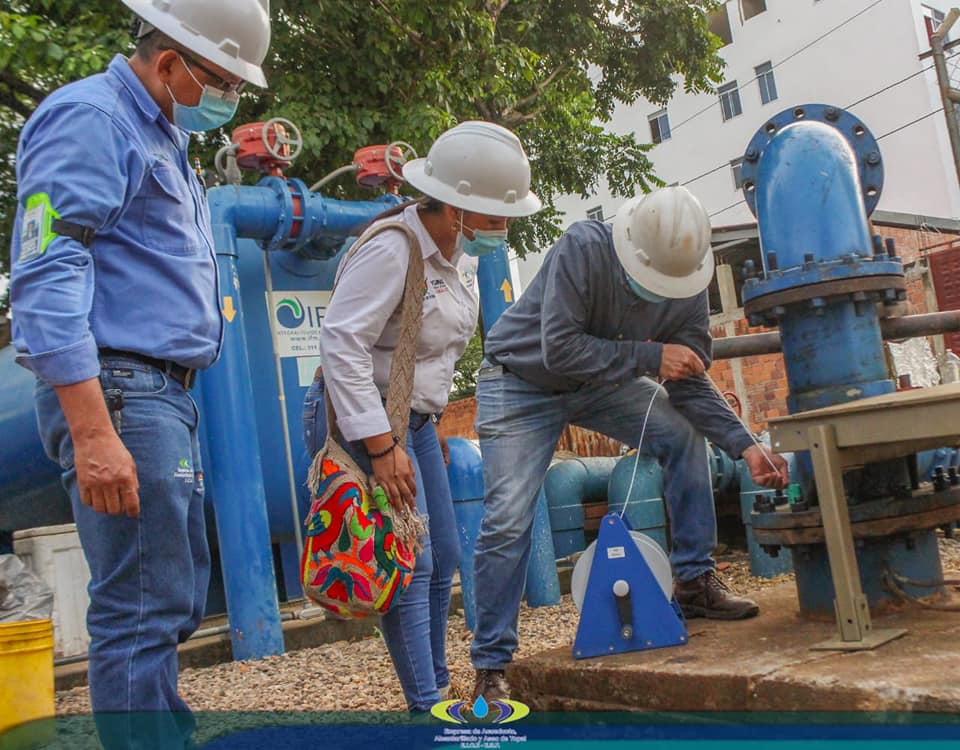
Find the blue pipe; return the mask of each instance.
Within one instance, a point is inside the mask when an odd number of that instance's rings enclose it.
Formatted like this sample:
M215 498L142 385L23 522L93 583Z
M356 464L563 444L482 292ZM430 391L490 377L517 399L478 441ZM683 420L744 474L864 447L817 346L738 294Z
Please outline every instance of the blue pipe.
M765 278L751 296L841 279L847 280L897 271L884 254L874 261L855 155L846 138L835 128L824 123L804 120L783 127L764 149L757 171L756 202ZM787 406L794 413L894 391L895 386L887 376L878 316L873 302L852 292L820 299L813 290L802 304L787 305L776 311L779 320L790 393Z
M32 372L15 364L16 348L11 344L0 349L0 371L3 375L3 384L0 388L0 422L3 438L0 442L0 530L10 531L39 526L71 523L73 519L70 500L61 483L61 468L46 456L38 432L33 393L36 386L36 379Z
M477 275L484 337L488 333L500 316L514 302L514 296L506 248L479 257Z
M233 655L235 660L257 659L283 653L284 649L262 469L258 445L251 374L237 271L236 234L232 225L224 223L224 216L211 204L211 213L222 295L225 304L223 342L220 359L215 366L203 373L203 402L209 440L210 467L208 474L213 494L217 528ZM233 320L229 318L229 306L233 308Z
M871 239L867 217L878 202L883 180L882 158L876 140L856 117L835 107L813 104L788 109L771 118L754 136L745 154L744 183L747 201L758 220L763 262L762 279L748 279L743 286L744 305L752 323L779 324L789 389L788 408L792 414L895 391L887 371L876 305L904 299L902 263L891 244L885 249L880 237ZM895 559L918 578L935 580L940 574L933 531L920 530L905 544L902 534L872 541L857 552L865 591L871 604L888 597L880 585L879 560ZM899 458L845 473L844 484L851 503L868 503L892 496L909 484L908 461ZM830 572L823 544L795 550L793 556L801 610L831 612ZM809 453L797 455L799 480L808 498L813 484ZM764 516L750 515L752 523L759 528Z
M561 599L559 580L556 564L556 555L551 534L545 495L541 486L537 497L531 535L531 552L528 562L525 586L525 598L529 607L536 607L558 605Z
M805 120L783 127L765 149L760 159L756 187L757 214L764 219L758 223L765 272L801 267L804 263L836 260L850 254L871 258L871 239L867 224L854 152L842 134L835 128L823 123ZM775 254L777 269L770 268L768 253Z
M256 186L227 186L211 189L207 194L213 223L232 227L235 237L259 240L269 249L292 251L310 248L318 242L329 241L334 251L339 248L344 238L353 235L379 213L401 202L398 196L386 194L373 201L342 201L325 197L318 193L311 193L301 180L266 177Z
M745 461L738 460L739 476L741 518L744 525L750 561L750 572L754 577L771 578L793 571L793 560L790 550L784 547L779 548L774 556L756 542L753 526L754 512L754 505L758 498L769 498L773 503L775 495L774 491L754 483L748 466ZM793 455L788 453L784 456L793 477L795 463Z
M635 452L625 456L617 462L609 477L608 506L611 513L623 511L623 515L630 529L644 533L656 541L667 554L671 551L667 537L666 518L661 467L655 458L641 455L638 462Z
M447 440L450 460L447 470L454 506L454 512L460 543L460 580L466 627L473 632L476 621L474 563L474 552L483 514L484 487L481 455L478 447L470 441L460 438L451 438Z
M606 501L608 482L618 459L612 458L580 458L561 461L551 466L544 478L543 487L555 554L559 557L565 557L586 548L584 526L584 503Z

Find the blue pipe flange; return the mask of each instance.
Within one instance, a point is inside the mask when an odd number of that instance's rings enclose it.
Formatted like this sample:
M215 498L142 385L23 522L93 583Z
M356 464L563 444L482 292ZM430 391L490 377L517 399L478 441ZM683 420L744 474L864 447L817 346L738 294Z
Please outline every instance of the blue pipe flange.
M300 180L275 177L266 177L259 182L258 186L273 190L279 199L281 207L275 231L272 237L265 242L265 247L272 250L296 250L311 238L311 218L307 208L307 197L309 193L305 184Z
M761 156L774 137L788 125L802 121L812 121L825 123L837 129L846 139L857 158L860 182L867 215L872 214L878 203L883 188L884 174L881 154L876 139L862 121L844 109L829 105L812 103L783 110L765 123L752 138L744 154L741 174L745 199L752 213L757 217L756 194L757 174Z

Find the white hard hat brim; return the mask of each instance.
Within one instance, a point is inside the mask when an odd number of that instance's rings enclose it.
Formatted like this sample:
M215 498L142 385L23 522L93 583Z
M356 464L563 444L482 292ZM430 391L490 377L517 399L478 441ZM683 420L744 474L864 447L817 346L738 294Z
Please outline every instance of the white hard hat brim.
M514 202L510 202L474 195L463 195L450 186L425 173L426 158L419 158L408 162L403 167L403 177L407 182L425 195L446 204L465 210L486 215L508 217L522 217L531 215L542 209L542 203L538 197L531 192Z
M665 274L636 260L634 248L628 236L629 216L628 211L622 210L616 214L613 224L613 240L616 253L626 273L647 290L659 296L675 299L682 299L695 296L707 288L711 282L714 274L715 264L712 250L707 252L700 268L691 274L680 277Z

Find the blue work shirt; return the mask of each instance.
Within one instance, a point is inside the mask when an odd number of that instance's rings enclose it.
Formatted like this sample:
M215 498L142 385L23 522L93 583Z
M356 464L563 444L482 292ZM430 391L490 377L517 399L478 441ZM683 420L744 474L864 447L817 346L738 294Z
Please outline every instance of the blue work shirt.
M713 356L707 291L686 299L671 299L656 303L643 300L632 291L613 247L612 226L592 220L573 223L548 253L537 275L515 304L506 310L490 330L483 344L487 358L534 385L551 392L570 392L594 385L618 385L644 375L657 378L664 343L687 345L709 368ZM753 443L751 436L703 375L664 383L672 405L696 427L735 459Z
M170 124L123 56L117 55L106 71L60 88L44 100L22 129L17 156L18 206L11 249L10 297L17 362L51 385L67 385L96 377L100 371L98 348L130 351L200 369L209 367L218 358L223 334L216 259L204 191L188 162L189 135ZM67 236L57 235L42 243L43 211L96 231L90 248ZM47 208L28 208L28 201L39 202Z

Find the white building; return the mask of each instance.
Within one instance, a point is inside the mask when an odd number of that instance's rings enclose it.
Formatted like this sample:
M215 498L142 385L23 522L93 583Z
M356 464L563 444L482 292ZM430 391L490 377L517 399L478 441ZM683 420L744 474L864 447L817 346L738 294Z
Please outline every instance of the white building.
M931 57L920 57L930 49L929 37L953 3L941 1L899 0L729 0L711 19L712 30L728 42L719 52L727 64L719 94L688 94L680 86L665 108L644 100L618 109L608 126L615 132L635 132L639 141L656 143L650 154L657 175L668 184L686 184L711 214L714 229L755 223L738 186L738 164L751 138L768 118L787 108L808 103L826 103L849 109L878 137L886 171L879 211L945 218L960 218L960 193ZM623 199L612 196L604 183L594 197L567 196L558 203L567 224L586 218L611 218ZM542 253L518 261L513 268L515 280L525 289L541 264ZM960 46L947 51L949 68L960 62ZM960 23L953 30L952 39L960 34Z

